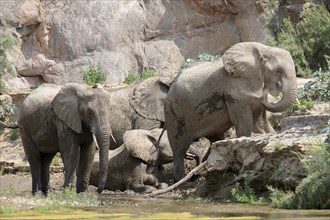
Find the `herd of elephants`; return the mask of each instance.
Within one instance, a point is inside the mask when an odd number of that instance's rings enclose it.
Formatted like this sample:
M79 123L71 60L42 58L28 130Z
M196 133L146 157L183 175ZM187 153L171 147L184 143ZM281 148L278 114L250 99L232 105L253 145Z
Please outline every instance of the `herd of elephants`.
M205 159L195 147L190 147L192 142L202 137L208 138L211 142L223 139L229 129L234 130L233 137L251 136L252 132L274 132L266 116L266 111L275 112L285 111L297 98L296 72L290 53L283 49L268 46L255 42L243 42L234 45L225 52L219 60L208 62L196 62L175 76L149 78L132 85L116 89L104 87L98 84L91 88L81 84L69 83L61 86L50 84L43 84L33 91L23 102L18 122L25 153L29 163L32 176L32 195L40 191L46 195L49 188L49 170L51 162L57 152L60 152L64 167L64 188L72 184L76 172L76 189L77 193L86 191L90 182L97 182L97 192L101 193L104 189L117 190L128 189L139 192L149 192L167 185L158 181L157 174L158 167L162 164L173 162L173 177L176 182L185 176L184 160L188 152L195 155L200 163ZM95 157L99 157L98 161L98 178L91 181L90 177ZM268 100L270 95L279 98L274 102Z

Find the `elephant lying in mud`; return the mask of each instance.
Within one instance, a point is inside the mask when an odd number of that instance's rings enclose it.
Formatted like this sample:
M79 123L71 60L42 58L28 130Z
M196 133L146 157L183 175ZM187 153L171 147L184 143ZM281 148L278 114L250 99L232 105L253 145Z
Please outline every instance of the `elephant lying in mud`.
M164 100L166 97L171 84L173 80L173 77L152 77L128 86L117 88L105 88L110 94L110 106L109 110L111 113L110 118L110 122L112 129L112 133L115 140L111 140L110 149L115 149L123 144L123 133L128 130L139 129L150 130L156 128L162 128L164 125Z
M266 46L255 42L243 42L233 46L226 51L220 60L212 62L200 62L184 70L174 79L164 104L165 108L165 118L169 141L173 152L174 162L174 180L180 180L184 175L184 165L183 160L186 152L192 141L201 137L207 137L213 140L222 139L226 131L233 126L235 128L237 137L251 135L253 129L260 118L266 120L264 114L266 110L273 112L280 112L285 110L296 100L297 94L296 76L295 67L291 56L288 51L278 48ZM268 95L278 96L282 92L282 96L277 103L268 102Z
M106 181L108 165L108 155L111 132L108 107L110 98L108 92L101 88L91 88L75 83L70 83L61 87L56 85L48 84L41 85L28 96L23 102L19 117L19 126L25 153L31 168L32 180L32 195L41 190L45 195L49 187L49 170L51 162L57 152L60 152L64 165L65 176L64 187L68 187L73 181L73 177L78 161L79 164L76 184L77 192L82 192L86 190L89 184L89 178L93 162L95 151L95 144L93 141L93 134L99 147L100 161L99 172L101 173L98 186L98 193L102 192Z
M136 192L148 193L153 191L158 188L166 187L167 183L158 183L158 169L159 165L166 164L173 161L173 155L167 137L166 130L164 133L159 144L159 149L157 149L156 144L157 141L162 129L155 129L151 130L135 130L125 131L123 139L125 143L115 150L109 150L109 163L107 180L104 188L112 191L118 190L122 191L127 190L132 190ZM95 161L93 166L93 170L91 175L90 184L97 186L98 184L98 159L96 154L95 156ZM194 148L192 147L187 151L196 158L200 163L202 159L202 154Z

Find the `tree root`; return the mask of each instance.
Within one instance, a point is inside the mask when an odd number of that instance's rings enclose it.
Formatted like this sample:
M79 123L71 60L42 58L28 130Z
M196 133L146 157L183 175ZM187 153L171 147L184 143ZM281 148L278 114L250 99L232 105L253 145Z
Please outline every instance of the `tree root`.
M204 168L207 162L208 161L204 161L204 162L200 164L188 173L184 178L172 185L164 189L157 190L152 192L148 195L153 196L154 196L166 193L176 188L183 183L187 182L193 175L197 175L200 171L203 167Z

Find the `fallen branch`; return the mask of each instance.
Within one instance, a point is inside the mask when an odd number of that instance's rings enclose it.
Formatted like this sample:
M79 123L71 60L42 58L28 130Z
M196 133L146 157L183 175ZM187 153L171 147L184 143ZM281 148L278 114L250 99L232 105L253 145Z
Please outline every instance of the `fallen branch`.
M193 175L197 175L200 171L206 165L207 161L205 161L199 165L189 172L184 178L172 185L164 189L157 190L152 192L148 195L153 196L154 196L166 193L174 189L183 183L187 182Z

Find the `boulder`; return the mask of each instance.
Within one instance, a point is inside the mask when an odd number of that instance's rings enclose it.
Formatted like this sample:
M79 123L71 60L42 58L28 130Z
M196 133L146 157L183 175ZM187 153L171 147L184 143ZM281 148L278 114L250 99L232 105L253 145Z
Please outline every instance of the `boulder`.
M229 186L237 182L244 182L247 178L250 182L250 186L259 192L266 191L266 186L271 186L288 190L294 190L306 173L301 163L301 156L314 144L324 143L327 137L326 124L330 119L330 115L312 115L308 116L294 116L282 119L281 123L282 131L273 135L256 135L252 137L245 137L229 139L216 142L212 144L210 154L207 160L206 169L207 169L206 180L206 186L209 195L222 195L224 189Z

